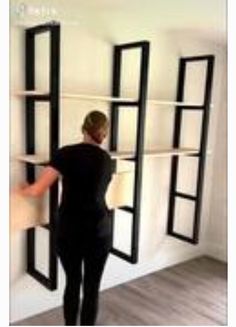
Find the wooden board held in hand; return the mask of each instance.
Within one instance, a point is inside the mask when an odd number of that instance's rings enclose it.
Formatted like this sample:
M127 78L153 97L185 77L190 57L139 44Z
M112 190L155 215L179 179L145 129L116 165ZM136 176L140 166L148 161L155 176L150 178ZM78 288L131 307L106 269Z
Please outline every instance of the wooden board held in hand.
M14 192L11 192L10 197L10 223L12 232L19 230L23 230L38 226L44 225L48 223L48 219L45 214L45 197L37 198L22 196ZM109 209L113 209L117 208L121 206L129 205L131 198L132 200L133 178L133 173L129 172L120 172L113 174L112 180L109 185L106 195L106 202Z
M10 225L11 231L23 230L37 226L43 225L47 223L47 221L43 220L41 215L42 211L42 199L37 199L32 197L28 197L22 196L14 192L11 192L10 197Z

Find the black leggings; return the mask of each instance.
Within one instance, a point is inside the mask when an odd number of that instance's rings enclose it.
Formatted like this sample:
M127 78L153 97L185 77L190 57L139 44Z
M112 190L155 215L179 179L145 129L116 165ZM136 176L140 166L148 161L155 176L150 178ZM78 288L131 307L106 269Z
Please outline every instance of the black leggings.
M61 239L57 239L57 252L66 275L66 283L63 301L63 305L65 325L76 325L78 313L80 306L80 287L82 282L83 297L82 301L80 321L80 325L95 325L96 318L98 310L98 302L100 282L104 268L109 252L111 246L110 237L95 238L90 240L83 237L85 240ZM82 263L83 265L83 275L82 272Z

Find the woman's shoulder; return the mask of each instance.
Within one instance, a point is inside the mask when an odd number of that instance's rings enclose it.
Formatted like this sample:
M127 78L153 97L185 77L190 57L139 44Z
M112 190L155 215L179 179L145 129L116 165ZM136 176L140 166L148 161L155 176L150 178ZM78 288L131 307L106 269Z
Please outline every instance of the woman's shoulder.
M68 144L63 146L59 148L58 149L57 151L66 155L67 155L80 152L91 153L95 153L99 155L107 160L111 160L111 157L109 153L106 149L104 149L99 146L87 143L81 142L82 143Z
M67 144L62 146L58 148L58 151L64 152L68 152L79 151L77 150L82 149L84 148L84 144L81 142L82 143L77 143Z
M99 153L104 156L110 158L110 156L109 152L105 149L98 145L93 144L89 143L84 143L82 142L77 144L78 148L84 149L83 148L90 150L91 151L93 151Z

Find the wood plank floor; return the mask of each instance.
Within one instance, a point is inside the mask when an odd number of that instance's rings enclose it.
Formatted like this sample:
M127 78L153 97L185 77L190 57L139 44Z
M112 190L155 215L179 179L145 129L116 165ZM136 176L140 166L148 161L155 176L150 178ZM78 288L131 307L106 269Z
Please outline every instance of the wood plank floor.
M97 325L126 325L130 326L135 325L170 325L204 325L227 325L227 265L223 263L208 257L201 257L137 279L128 283L124 284L102 292L100 299L100 308ZM18 326L22 325L26 326L43 325L63 325L62 308L60 307L14 324Z

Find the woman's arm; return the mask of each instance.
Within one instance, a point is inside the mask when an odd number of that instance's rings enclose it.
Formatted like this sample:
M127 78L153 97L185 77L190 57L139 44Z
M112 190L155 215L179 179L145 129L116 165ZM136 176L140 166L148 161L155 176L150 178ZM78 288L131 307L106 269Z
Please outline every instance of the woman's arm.
M21 186L17 191L20 195L27 196L38 197L44 194L45 191L56 181L60 174L57 170L50 166L46 166L43 170L41 174L37 180L32 184L27 185L25 186Z

